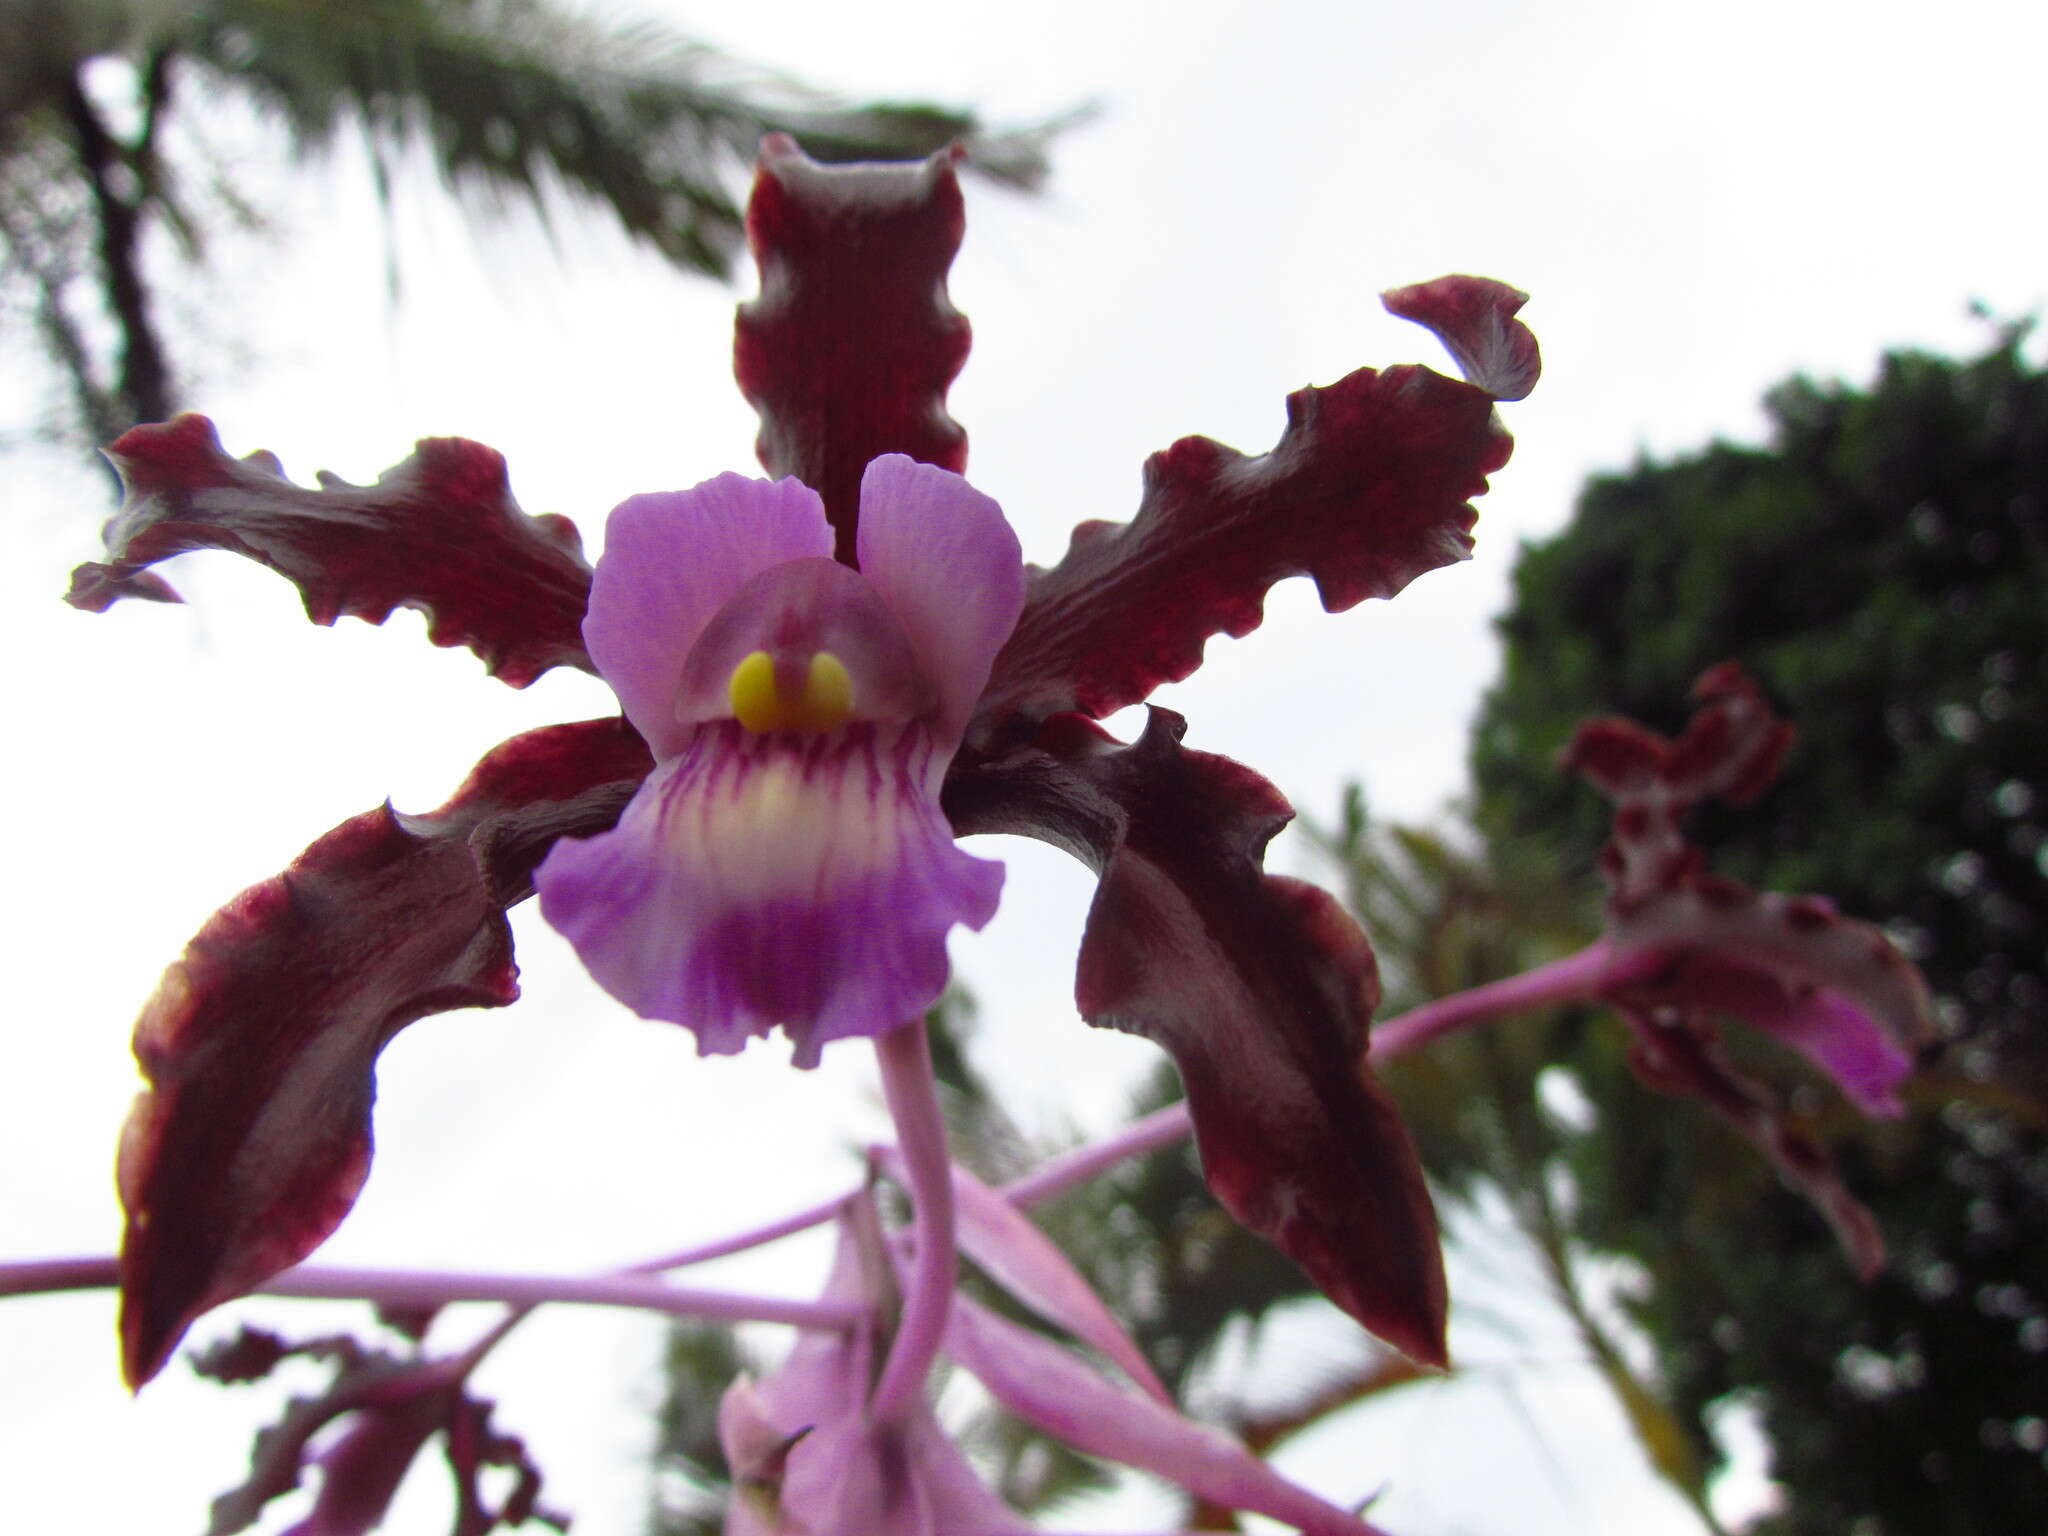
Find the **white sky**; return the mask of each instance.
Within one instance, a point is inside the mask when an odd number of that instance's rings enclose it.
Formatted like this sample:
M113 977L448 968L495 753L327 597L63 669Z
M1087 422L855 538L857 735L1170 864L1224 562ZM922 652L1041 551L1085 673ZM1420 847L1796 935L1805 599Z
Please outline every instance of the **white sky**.
M1370 364L1443 359L1428 334L1380 314L1379 288L1464 269L1524 286L1548 366L1537 395L1506 413L1520 447L1482 506L1477 560L1332 620L1299 582L1275 593L1266 626L1161 698L1191 717L1190 745L1245 757L1316 814L1357 774L1383 812L1421 816L1461 785L1465 726L1495 662L1489 631L1517 541L1556 529L1586 472L1761 429L1758 394L1794 368L1864 379L1886 345L1980 346L1968 299L2018 314L2048 302L2048 208L2037 183L2048 12L2031 3L1442 3L931 3L757 5L674 19L733 52L854 93L941 97L1021 120L1098 98L1103 119L1059 145L1050 195L1030 202L975 187L954 292L979 341L952 403L972 435L972 478L1007 507L1034 559L1055 559L1076 520L1129 515L1143 456L1192 431L1256 452L1276 436L1286 391ZM13 817L5 945L12 997L0 1089L0 1258L107 1251L116 1236L112 1142L135 1082L125 1040L138 1003L207 912L341 819L389 795L404 809L438 804L482 749L525 725L601 712L608 696L589 678L553 676L522 695L485 680L472 656L427 648L417 616L313 630L285 584L223 556L183 561L170 574L192 605L77 615L54 600L103 511L95 482L22 454L1 467L8 520L0 605L22 729L0 772ZM405 299L387 302L382 237L359 166L299 174L269 243L221 241L211 304L250 360L216 354L194 394L235 452L273 448L293 474L371 478L425 433L472 435L506 451L523 505L574 515L593 544L616 500L751 465L752 417L728 382L731 292L681 280L600 230L560 228L561 262L523 225L477 239L424 193L400 200ZM732 1228L843 1187L852 1145L880 1128L865 1053L839 1047L815 1075L790 1072L782 1046L699 1064L684 1033L630 1020L585 981L562 945L522 913L527 998L516 1009L428 1020L385 1055L376 1175L327 1260L548 1270L598 1267ZM1389 1484L1378 1518L1402 1535L1690 1532L1694 1522L1640 1475L1608 1405L1541 1322L1520 1352L1465 1333L1473 1360L1521 1363L1390 1405L1301 1451L1301 1473L1340 1501ZM109 1298L90 1295L0 1305L0 1467L13 1529L197 1530L208 1497L235 1479L265 1401L190 1384L176 1366L132 1406L116 1386ZM1088 881L1056 855L1004 842L1011 883L997 925L954 950L987 1020L985 1059L1038 1125L1106 1125L1148 1047L1078 1026L1066 981ZM588 1534L637 1529L653 1329L636 1319L563 1311L516 1337L482 1376ZM430 1533L443 1518L438 1487L415 1488L391 1530ZM312 1333L349 1315L276 1302L244 1313ZM810 1271L784 1262L726 1270L801 1293ZM1138 1494L1097 1519L1139 1529L1163 1517ZM12 357L0 369L10 403L28 374Z

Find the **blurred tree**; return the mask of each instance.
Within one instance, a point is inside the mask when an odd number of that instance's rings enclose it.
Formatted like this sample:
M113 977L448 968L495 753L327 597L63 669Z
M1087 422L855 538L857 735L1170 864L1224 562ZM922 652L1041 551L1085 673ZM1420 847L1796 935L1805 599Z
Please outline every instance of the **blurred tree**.
M742 242L742 218L728 185L768 131L790 131L819 159L912 158L963 138L983 174L1025 188L1042 178L1047 127L1003 135L981 135L971 114L917 104L843 105L788 80L740 65L652 23L615 24L591 19L554 0L0 0L0 319L37 335L70 396L64 434L104 443L135 422L164 420L179 407L178 371L159 316L167 255L200 261L207 236L223 224L256 222L259 197L200 137L224 101L255 109L297 159L327 152L351 130L359 134L387 202L396 166L412 151L430 153L447 188L483 212L523 207L546 217L559 192L591 204L685 271L722 277Z
M1474 759L1482 822L1494 849L1553 859L1584 877L1605 834L1607 804L1556 772L1552 759L1580 718L1616 712L1675 730L1692 677L1727 656L1754 671L1801 734L1781 784L1749 812L1704 812L1696 833L1723 872L1764 887L1829 894L1850 913L1898 919L1893 933L1924 967L1954 1040L1916 1087L1906 1121L1863 1125L1817 1088L1799 1094L1891 1239L1892 1269L1867 1289L1857 1284L1813 1213L1693 1105L1641 1099L1619 1054L1589 1035L1552 1042L1599 1115L1569 1147L1577 1240L1636 1260L1646 1277L1633 1302L1673 1400L1696 1426L1710 1404L1738 1393L1760 1409L1788 1506L1752 1529L1776 1536L1923 1536L2048 1528L2048 1028L2048 781L2048 378L2023 355L2026 327L2014 325L1974 361L1891 354L1868 390L1791 381L1767 397L1774 438L1766 450L1721 446L1591 483L1565 533L1522 554L1504 633L1506 666L1480 717Z

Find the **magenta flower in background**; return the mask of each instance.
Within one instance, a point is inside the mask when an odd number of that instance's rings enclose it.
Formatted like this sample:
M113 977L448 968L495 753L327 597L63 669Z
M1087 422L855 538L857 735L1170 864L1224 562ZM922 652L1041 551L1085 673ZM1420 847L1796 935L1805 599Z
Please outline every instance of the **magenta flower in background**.
M1823 1145L1769 1088L1737 1069L1718 1048L1716 1019L1730 1016L1779 1041L1829 1077L1863 1113L1890 1117L1905 1113L1898 1091L1936 1039L1931 999L1921 974L1876 925L1840 914L1826 898L1757 891L1706 869L1705 854L1684 835L1684 817L1709 797L1746 805L1768 789L1795 737L1750 676L1733 662L1702 673L1691 691L1698 706L1682 735L1670 740L1627 719L1606 717L1581 724L1561 760L1616 803L1612 835L1600 858L1609 889L1606 932L1586 956L1608 972L1599 994L1619 1009L1635 1033L1637 1073L1657 1089L1701 1099L1757 1145L1828 1220L1852 1265L1867 1279L1885 1264L1885 1243L1873 1217L1851 1194Z
M544 915L570 938L598 982L639 1014L692 1027L705 1054L728 1054L780 1023L795 1042L795 1065L814 1067L826 1040L882 1032L924 1013L946 985L945 934L957 922L979 930L996 911L1002 866L961 852L939 803L941 784L994 659L1023 603L1022 553L998 507L954 474L893 454L871 462L861 483L857 573L831 559L834 539L819 496L793 478L772 484L727 474L685 492L631 498L612 514L583 629L592 658L657 762L612 831L558 842L535 874Z

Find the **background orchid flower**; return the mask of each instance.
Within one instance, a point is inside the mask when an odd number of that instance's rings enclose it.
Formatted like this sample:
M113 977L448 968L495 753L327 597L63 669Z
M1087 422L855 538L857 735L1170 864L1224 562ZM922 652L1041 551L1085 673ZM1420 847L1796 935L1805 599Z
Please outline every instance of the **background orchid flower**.
M1683 818L1710 795L1742 805L1764 793L1794 737L1743 669L1725 662L1700 676L1692 691L1699 705L1682 735L1670 741L1626 719L1597 719L1580 727L1561 759L1616 802L1613 833L1600 858L1610 889L1606 933L1594 950L1608 973L1600 993L1620 1008L1636 1033L1638 1070L1653 1086L1701 1098L1762 1147L1828 1218L1858 1272L1871 1275L1884 1263L1884 1242L1868 1212L1847 1191L1824 1149L1765 1089L1734 1068L1716 1048L1712 1019L1732 1015L1791 1048L1832 1079L1865 1114L1902 1115L1897 1091L1935 1040L1931 1001L1918 970L1874 924L1842 916L1826 898L1761 892L1705 870L1705 854L1684 835Z
M1719 1048L1718 1019L1734 1016L1807 1058L1867 1114L1902 1114L1897 1091L1934 1043L1932 1008L1925 980L1881 929L1839 913L1826 898L1758 891L1705 870L1705 853L1686 836L1686 815L1711 796L1740 805L1758 797L1773 779L1793 736L1740 667L1724 662L1699 677L1692 692L1700 704L1682 735L1670 741L1628 720L1605 718L1583 723L1560 758L1615 801L1613 832L1599 859L1609 887L1604 934L1583 949L1525 972L1432 1000L1379 1029L1374 1044L1383 1055L1400 1054L1487 1017L1564 1003L1600 1002L1618 1009L1634 1033L1636 1073L1654 1088L1700 1098L1763 1151L1829 1221L1854 1268L1867 1279L1883 1265L1886 1246L1874 1220L1844 1184L1824 1146L1768 1089L1736 1068Z
M278 1423L256 1436L249 1476L214 1502L207 1536L231 1536L256 1524L272 1501L291 1494L312 1470L319 1487L311 1510L283 1536L362 1536L380 1525L402 1480L430 1441L439 1437L455 1488L454 1536L479 1536L536 1520L566 1532L570 1521L539 1503L543 1479L521 1439L492 1425L493 1404L473 1394L467 1383L472 1370L508 1329L507 1322L459 1354L445 1357L398 1355L343 1334L290 1343L270 1332L248 1328L192 1356L193 1369L226 1385L259 1382L292 1357L328 1364L334 1373L321 1392L292 1398ZM496 1471L501 1487L487 1492L485 1474Z
M1263 871L1263 848L1292 812L1281 793L1246 766L1181 746L1184 721L1161 709L1128 745L1093 722L1196 669L1208 636L1254 629L1272 583L1306 573L1331 611L1398 592L1417 575L1470 554L1473 498L1511 450L1494 399L1526 392L1538 368L1516 290L1477 278L1449 278L1392 295L1399 312L1444 331L1475 383L1405 365L1294 393L1280 442L1256 457L1192 436L1150 459L1130 522L1082 524L1059 563L1031 571L1006 640L986 613L975 645L1000 644L977 691L962 640L917 632L913 597L868 558L862 479L887 454L958 473L965 436L944 410L944 391L967 354L967 330L943 284L963 223L951 156L912 166L821 167L771 140L748 214L762 291L740 314L735 371L761 416L762 462L818 492L843 574L881 592L937 702L921 722L935 756L956 741L938 796L953 833L1019 832L1067 849L1099 874L1075 982L1082 1017L1158 1041L1180 1069L1209 1186L1237 1217L1291 1254L1336 1303L1419 1361L1443 1361L1446 1300L1434 1213L1408 1135L1363 1061L1378 989L1371 945L1325 892ZM536 870L562 838L561 911L596 911L575 872L649 842L645 827L603 844L654 765L690 758L686 732L746 729L676 714L582 633L591 577L566 522L519 512L494 451L438 439L372 486L294 487L266 455L233 461L199 417L132 431L112 449L131 495L108 529L108 559L77 572L74 602L173 595L147 567L186 548L231 547L296 580L315 620L424 608L436 643L468 645L515 686L555 664L616 672L628 719L549 727L499 746L444 808L422 816L375 809L341 826L209 922L144 1011L136 1046L149 1082L123 1140L123 1337L130 1380L152 1376L193 1317L309 1253L344 1217L368 1169L374 1061L398 1028L446 1007L504 1005L516 995L505 909L533 891ZM800 1055L851 1019L856 997L897 1005L923 985L821 995ZM745 1004L706 1047L725 1050L766 1017L761 996ZM925 909L971 919L980 897L956 864L953 891ZM650 970L613 954L596 965L636 995ZM748 651L705 666L727 690Z

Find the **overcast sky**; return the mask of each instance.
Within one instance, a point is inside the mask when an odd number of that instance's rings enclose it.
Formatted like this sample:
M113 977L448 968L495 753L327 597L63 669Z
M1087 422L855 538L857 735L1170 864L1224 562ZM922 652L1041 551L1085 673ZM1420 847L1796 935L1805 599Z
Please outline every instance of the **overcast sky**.
M1865 379L1887 345L1970 350L1989 337L1967 302L2023 314L2048 301L2048 205L2038 193L2044 8L2027 2L1437 4L938 0L865 6L772 3L662 12L715 44L849 93L942 98L1022 121L1097 100L1100 120L1060 142L1044 199L969 188L970 233L952 287L978 341L952 406L971 434L970 476L1010 511L1032 559L1055 559L1074 521L1130 515L1143 456L1193 431L1257 452L1278 435L1286 392L1368 363L1445 362L1431 337L1378 311L1378 289L1460 270L1526 287L1547 370L1535 397L1505 411L1519 448L1482 505L1477 559L1333 619L1301 582L1275 592L1266 626L1161 698L1190 717L1189 743L1259 765L1307 812L1328 814L1353 776L1385 813L1422 817L1461 787L1465 726L1495 663L1489 631L1519 541L1559 527L1585 474L1761 428L1759 393L1792 370ZM134 1082L126 1035L158 972L214 907L360 808L438 804L481 750L524 726L603 712L610 696L591 678L554 675L520 695L484 678L473 656L427 647L418 616L314 630L286 584L222 555L183 560L169 574L192 604L79 615L54 601L104 511L93 479L24 454L3 463L8 545L0 607L22 728L3 764L12 823L6 1069L0 1072L0 1257L107 1252L119 1229L107 1171ZM222 241L210 285L184 301L224 328L193 393L235 453L270 447L293 475L371 479L425 433L470 435L506 451L522 505L572 515L594 547L615 501L751 465L752 417L728 380L732 292L679 278L593 224L500 225L480 237L418 188L397 202L402 298L385 290L385 236L362 167L348 156L286 182L271 238ZM815 1074L792 1073L783 1044L700 1064L685 1032L636 1022L601 996L556 939L520 913L527 998L513 1010L439 1017L407 1032L383 1059L376 1174L325 1258L338 1262L544 1269L597 1268L729 1229L846 1186L853 1145L880 1130L867 1052L838 1047ZM1640 1473L1596 1387L1542 1324L1517 1352L1468 1329L1464 1347L1490 1368L1470 1387L1428 1388L1300 1451L1300 1473L1338 1501L1389 1486L1379 1517L1402 1536L1682 1533L1697 1526ZM0 1306L0 1460L10 1529L188 1531L241 1466L259 1397L193 1386L175 1366L133 1406L117 1389L107 1296ZM990 843L1011 868L1002 917L953 953L987 1020L982 1052L1036 1126L1107 1125L1150 1048L1078 1025L1065 972L1089 892L1085 874L1040 848ZM637 1319L563 1312L516 1336L481 1377L590 1533L624 1532L637 1521L653 1328ZM722 1273L802 1291L813 1254ZM337 1325L337 1313L273 1303L244 1312L306 1333ZM1157 1529L1160 1508L1138 1493L1090 1522ZM444 1504L425 1488L391 1528L432 1532ZM9 338L0 398L18 408L31 378ZM1476 1290L1536 1284L1511 1255Z

